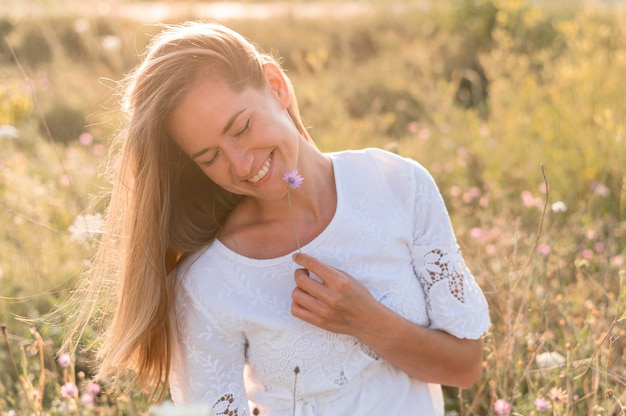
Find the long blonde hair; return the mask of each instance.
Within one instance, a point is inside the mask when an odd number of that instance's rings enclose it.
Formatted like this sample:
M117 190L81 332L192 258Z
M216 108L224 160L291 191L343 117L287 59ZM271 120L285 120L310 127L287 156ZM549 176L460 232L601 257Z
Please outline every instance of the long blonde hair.
M163 127L164 120L193 86L205 77L214 76L224 80L236 91L245 87L266 88L263 65L270 63L278 65L272 57L261 53L241 35L219 24L191 22L182 25L168 26L152 40L142 63L126 78L123 107L127 115L127 123L114 145L110 160L114 162L115 177L107 213L106 229L88 277L74 294L75 315L66 337L65 348L75 348L82 334L96 315L104 328L98 352L99 379L118 378L130 371L134 382L153 392L167 385L171 358L173 307L176 273L168 273L180 258L197 250L213 240L240 198L216 186L167 136ZM301 119L291 83L285 75L292 96L288 111L300 133L311 142Z

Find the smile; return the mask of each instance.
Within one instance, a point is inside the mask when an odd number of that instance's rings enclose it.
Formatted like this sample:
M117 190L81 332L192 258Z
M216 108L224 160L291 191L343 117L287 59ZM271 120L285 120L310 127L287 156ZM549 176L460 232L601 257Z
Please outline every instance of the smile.
M256 183L258 182L265 177L269 170L272 161L273 155L273 153L271 153L265 163L262 167L257 173L256 175L249 179L247 180L252 183Z

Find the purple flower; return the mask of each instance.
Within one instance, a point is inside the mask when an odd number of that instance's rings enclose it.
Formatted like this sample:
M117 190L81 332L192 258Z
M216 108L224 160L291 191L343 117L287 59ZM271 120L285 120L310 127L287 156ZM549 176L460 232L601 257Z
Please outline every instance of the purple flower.
M551 404L548 400L543 397L538 397L534 402L534 404L537 410L541 412L545 412L549 410L551 408Z
M91 381L93 382L88 383L86 387L85 388L86 392L90 394L95 397L96 396L98 395L101 390L101 389L100 385L96 382L95 382Z
M66 368L70 366L71 362L71 357L69 353L64 353L60 355L58 359L58 362L61 367Z
M494 411L499 415L509 415L512 407L510 403L503 399L497 399L493 406Z
M78 389L76 385L71 382L67 383L61 387L61 393L62 397L67 398L74 398L78 392Z
M290 188L296 189L300 187L303 181L303 177L299 174L297 169L293 169L295 170L285 172L283 176L283 180L285 180Z

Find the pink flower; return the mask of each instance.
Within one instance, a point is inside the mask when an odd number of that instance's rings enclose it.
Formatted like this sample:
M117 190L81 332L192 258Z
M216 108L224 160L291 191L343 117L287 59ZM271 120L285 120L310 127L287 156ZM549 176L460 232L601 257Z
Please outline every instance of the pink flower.
M461 196L462 192L462 191L461 187L455 185L450 188L450 192L451 196L456 197L457 197Z
M67 398L73 398L77 395L78 391L78 389L76 385L71 382L67 383L61 387L61 393L62 397Z
M79 143L84 146L88 146L92 144L93 140L93 136L89 133L85 132L79 135Z
M89 383L85 388L86 391L93 396L97 396L100 393L101 389L100 385L96 382L93 382L93 381Z
M534 402L534 404L537 410L541 412L545 412L549 410L551 407L551 403L543 397L539 397L541 398L537 398Z
M283 176L283 180L285 180L290 188L296 189L300 187L303 181L303 177L299 174L297 169L293 169L295 170L285 172Z
M58 358L58 362L61 367L66 368L70 366L71 362L71 357L69 353L62 353Z
M493 406L494 411L499 415L509 415L512 407L510 403L503 399L497 399Z
M541 255L546 256L551 253L551 249L549 245L545 243L541 243L537 248L538 251Z
M524 190L521 195L524 207L531 207L535 205L535 199L531 192L527 190Z
M605 185L600 183L595 182L591 184L591 188L594 194L604 197L606 197L610 196L611 192L609 188Z
M92 405L94 402L94 396L90 393L84 393L81 397L81 401L83 404Z
M475 227L471 229L470 234L472 238L478 241L480 241L482 238L484 234L482 229L477 227Z
M477 187L470 187L463 195L463 201L467 203L469 203L478 198L481 196L481 190Z

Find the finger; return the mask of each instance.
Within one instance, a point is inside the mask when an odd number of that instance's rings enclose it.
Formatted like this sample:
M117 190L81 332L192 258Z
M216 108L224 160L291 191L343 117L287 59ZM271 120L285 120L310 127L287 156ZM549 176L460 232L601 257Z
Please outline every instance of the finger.
M291 311L293 315L310 323L311 323L313 316L317 316L320 312L326 309L324 303L307 292L300 287L296 287L292 293L292 304Z
M291 306L291 315L303 321L316 326L320 326L321 322L317 315L301 305L300 303L293 302Z
M315 289L316 285L321 286L322 284L317 280L313 278L308 270L303 268L299 268L294 271L294 279L297 285L301 287L306 291L310 291Z
M314 257L301 253L295 253L292 258L296 263L302 266L310 271L316 275L325 282L330 279L332 279L333 274L337 273L337 270L323 262Z
M310 297L323 302L327 303L333 299L333 295L332 290L323 283L310 277L309 272L305 269L297 269L294 273L294 278L296 287L307 293L306 294ZM317 309L314 311L319 311L319 304L316 304ZM306 307L311 307L314 305L309 305Z

